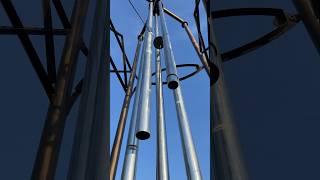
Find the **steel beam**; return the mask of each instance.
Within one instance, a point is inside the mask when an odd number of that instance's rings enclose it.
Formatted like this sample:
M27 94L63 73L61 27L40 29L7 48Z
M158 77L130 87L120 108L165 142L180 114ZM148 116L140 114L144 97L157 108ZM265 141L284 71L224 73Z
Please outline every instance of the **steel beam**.
M35 71L36 72L45 91L50 101L52 100L52 97L54 93L54 89L51 84L48 76L40 60L40 58L37 53L28 35L25 31L21 31L21 33L17 34L19 39L23 46ZM3 7L7 14L14 28L23 29L24 27L11 1L12 0L1 0L0 2L2 3Z
M116 30L114 25L113 24L111 20L110 22L110 29L114 34L118 44L121 50L122 54L124 57L127 64L129 68L129 70L132 70L132 68L130 64L127 56L125 52L124 42L123 37L123 35Z
M44 28L32 27L28 27L18 28L6 26L0 26L0 35L14 35L21 34L25 33L29 35L43 35L46 33L46 29ZM53 36L54 35L63 35L63 36L68 34L69 32L69 30L67 29L52 29Z
M60 19L64 28L69 29L71 28L71 24L64 9L62 4L60 0L52 0L53 3Z
M113 70L115 70L116 75L124 91L126 91L126 86L119 72L118 71L118 70L111 56L110 57L110 62L113 68Z
M57 163L64 129L65 121L67 117L67 109L72 91L72 89L76 66L80 48L88 5L88 0L77 0L75 3L71 19L72 28L65 42L60 65L59 65L57 82L56 87L56 92L52 102L49 107L37 155L33 170L31 179L36 180L53 180L54 178Z
M50 6L51 0L42 0L43 12L43 17L45 32L45 43L46 49L47 67L48 77L51 83L55 83L56 81L56 71L55 52L54 41L53 34L51 8L51 4Z

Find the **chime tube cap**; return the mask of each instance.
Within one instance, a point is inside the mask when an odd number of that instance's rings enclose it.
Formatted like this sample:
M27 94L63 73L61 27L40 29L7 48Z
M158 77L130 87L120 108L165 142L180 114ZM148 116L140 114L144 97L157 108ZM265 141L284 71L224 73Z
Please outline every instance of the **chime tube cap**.
M179 85L179 80L177 76L178 75L172 74L171 74L167 76L168 88L171 89L176 89Z

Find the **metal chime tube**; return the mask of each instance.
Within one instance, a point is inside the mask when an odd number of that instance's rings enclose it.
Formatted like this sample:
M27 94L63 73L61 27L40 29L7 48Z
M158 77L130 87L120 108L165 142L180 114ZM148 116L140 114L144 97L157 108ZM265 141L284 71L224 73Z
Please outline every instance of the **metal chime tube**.
M157 180L169 180L168 158L167 153L166 132L164 112L163 98L162 83L162 77L160 53L160 49L156 49L156 99L157 113L156 111L157 117ZM158 20L156 15L155 17L155 26L156 37L160 36L159 35L158 30Z
M190 128L186 111L180 85L179 79L177 73L175 62L169 37L164 17L163 7L161 1L159 1L158 6L160 15L162 31L164 42L164 51L166 59L167 78L168 84L174 80L176 84L174 88L168 85L169 89L173 89L178 119L179 123L179 127L182 141L182 146L184 157L185 164L187 175L188 180L202 180L202 177L198 160L195 148L192 137L191 129Z
M164 13L161 0L160 2L159 0L158 5L160 16L162 33L163 37L164 49L165 60L167 77L168 87L171 89L176 89L179 85L178 81L179 81L174 57L171 44L170 39L168 32L167 26L165 20Z
M131 74L130 75L128 86L126 92L125 98L123 103L119 121L115 138L114 143L112 149L110 164L110 180L114 179L116 174L117 166L120 153L122 140L124 132L127 117L129 108L129 106L131 99L133 86L136 73L137 65L138 60L140 55L140 49L143 39L143 35L139 35L138 39L138 43L136 49L133 65Z
M135 97L133 107L130 124L129 131L126 148L126 152L122 170L121 180L135 180L136 164L137 159L138 147L139 139L136 138L136 133L138 113L138 104L139 102L141 89L143 69L144 65L143 60L145 52L145 51L142 51L139 69L139 73L136 88ZM143 46L143 50L144 50L146 45L146 41L144 41ZM144 36L148 33L146 32L145 32Z
M177 113L179 121L179 125L181 136L183 149L184 153L184 157L187 174L188 180L201 180L202 178L200 168L198 161L196 152L192 137L190 126L189 126L187 114L185 109L184 102L180 86L178 86L174 91L174 95Z
M181 23L187 34L193 46L196 51L196 52L202 63L204 68L205 68L207 74L210 76L210 69L207 58L206 57L204 53L202 53L196 39L195 38L192 33L192 32L189 27L187 22L178 16L167 9L165 8L163 8L164 12L168 14L168 15L172 17L176 20Z
M149 139L150 135L150 105L151 83L151 76L152 44L152 39L153 35L152 31L153 17L153 2L150 2L149 7L149 13L148 18L144 43L145 43L144 51L144 55L142 60L141 63L143 63L142 75L140 76L141 86L141 91L139 92L139 96L140 96L138 105L137 122L136 137L141 140Z

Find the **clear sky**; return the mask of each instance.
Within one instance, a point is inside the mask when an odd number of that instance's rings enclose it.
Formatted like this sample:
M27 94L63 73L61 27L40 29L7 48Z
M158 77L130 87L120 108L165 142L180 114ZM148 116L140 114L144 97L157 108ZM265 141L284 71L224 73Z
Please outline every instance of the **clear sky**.
M320 179L318 171L320 158L319 132L319 125L320 113L319 109L320 95L319 72L320 64L319 57L302 23L300 23L286 34L261 49L224 64L224 70L232 104L235 119L251 179L256 180L299 180L303 179L310 180ZM0 179L7 180L22 180L29 179L38 146L47 108L47 98L23 48L16 37L0 35L0 53L1 57L0 70L0 144ZM209 178L209 82L204 71L194 77L182 82L182 89L204 180ZM223 51L236 47L270 31L273 27L273 19L269 17L239 17L216 20L216 30L220 46ZM170 170L171 179L175 180L186 179L178 125L172 92L164 85L165 109L167 126ZM136 42L136 37L141 28L142 24L126 0L111 0L111 17L117 29L124 35L128 57L132 63ZM152 128L152 135L150 140L140 143L139 160L137 171L137 180L155 179L155 160L156 156L155 131L155 105L152 104L151 124ZM167 17L168 26L176 59L177 64L188 63L200 63L180 24ZM65 179L68 168L68 164L73 136L78 102L67 120L56 179L61 180ZM290 0L263 0L258 1L242 0L216 0L216 9L221 9L243 7L267 7L282 8L291 12L296 12ZM41 27L43 23L41 17L41 3L36 0L27 1L13 1L25 26ZM116 123L118 120L124 93L116 77L112 75L111 84L111 116L110 143L113 141ZM164 0L166 7L188 21L194 33L194 23L192 15L194 0L180 0L170 1ZM44 65L45 63L44 39L38 36L30 36ZM111 55L118 64L121 60L120 50L111 37ZM146 1L132 0L145 19L147 11ZM1 5L0 6L0 26L7 26L11 25ZM60 36L55 38L57 55L59 60L64 39ZM54 27L62 27L55 11L53 11ZM71 11L72 1L63 1L67 12ZM83 67L85 63L85 59L81 54L78 67ZM84 40L88 43L90 28L86 28ZM77 81L81 78L84 68L80 68L77 74ZM179 75L183 75L193 70L191 69L179 70ZM118 170L122 168L123 154L121 154ZM93 21L91 16L87 20L88 25ZM93 8L92 3L88 11L92 13ZM126 142L127 130L126 128L124 142ZM151 98L155 102L154 91Z
M181 82L181 86L189 119L202 172L204 179L209 179L210 174L209 165L209 114L209 90L208 86L209 80L204 70L196 76ZM165 119L167 126L167 135L170 175L171 179L186 179L186 175L178 123L172 90L169 90L167 86L163 86L164 92L165 114ZM118 31L124 35L127 54L132 62L137 41L137 34L140 32L143 25L127 1L111 1L111 18ZM152 90L151 117L151 139L144 141L140 141L140 145L138 155L137 179L155 179L156 175L156 140L155 87L154 85ZM169 31L176 62L178 64L190 63L199 64L200 62L181 24L177 22L170 17L166 16ZM124 93L120 91L121 87L115 75L112 76L111 101L112 103L111 112L111 142L113 141L116 125L118 119ZM175 1L164 1L164 6L183 18L189 22L194 34L196 29L193 20L193 8L194 4L192 1L188 2L180 0ZM119 49L115 43L115 38L111 37L111 55L121 68L121 55ZM147 1L132 1L137 8L144 19L147 17L148 9ZM178 69L178 72L181 77L195 70L191 67L184 69ZM124 157L124 151L120 158L119 169L117 179L119 179L121 174L122 164ZM155 69L155 56L153 51L152 68L154 72ZM162 66L165 66L164 60L162 56ZM166 74L164 71L163 76L163 80L165 80ZM125 137L125 143L127 136L127 131ZM122 146L124 150L126 146ZM130 117L127 122L130 122ZM155 83L155 76L153 79Z

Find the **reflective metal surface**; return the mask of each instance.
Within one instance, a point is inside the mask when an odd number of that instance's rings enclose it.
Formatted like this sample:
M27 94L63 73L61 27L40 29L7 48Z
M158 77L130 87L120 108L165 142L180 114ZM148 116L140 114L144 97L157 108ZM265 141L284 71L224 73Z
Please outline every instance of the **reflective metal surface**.
M164 111L163 92L162 83L161 62L161 57L160 50L156 48L156 103L157 113L156 111L157 121L157 180L169 180L168 155L167 152L166 129ZM156 37L160 36L159 35L158 30L158 19L156 15L155 17L155 27Z
M179 124L180 132L181 136L184 155L184 158L186 169L188 180L200 180L203 178L202 177L198 160L195 148L192 137L191 130L189 124L187 115L181 90L180 86L179 86L174 90L174 95L177 113Z
M139 141L136 137L136 132L138 113L138 105L140 97L141 89L141 78L143 71L142 72L144 65L142 60L144 57L144 51L142 51L142 52L139 69L139 74L136 87L135 97L132 111L131 120L130 124L128 137L127 141L125 158L123 164L121 179L122 180L134 180L135 178L136 166L138 149L138 145ZM146 44L144 41L143 48L144 50L146 45ZM145 34L147 33L146 31Z
M143 75L139 77L141 82L141 91L139 92L140 96L138 106L137 121L136 137L141 140L149 139L150 135L150 105L151 83L151 76L152 72L151 71L152 49L152 41L153 35L152 31L153 19L153 2L150 2L149 7L149 12L147 24L146 29L145 39L144 56L141 62L142 63L144 64L142 69L143 73L140 75Z
M179 81L178 77L177 72L175 61L172 48L168 31L167 26L165 20L164 13L161 0L158 4L158 5L160 17L162 33L164 46L164 51L166 68L168 87L171 89L176 89L179 85L178 81Z
M122 107L116 133L114 142L112 148L110 164L110 180L114 179L116 174L118 161L120 153L123 136L127 117L130 103L132 95L132 91L137 68L138 60L140 56L141 45L143 40L143 36L142 35L138 37L138 43L136 49L134 60L132 68L132 71L130 75L128 86L127 88L125 98Z

